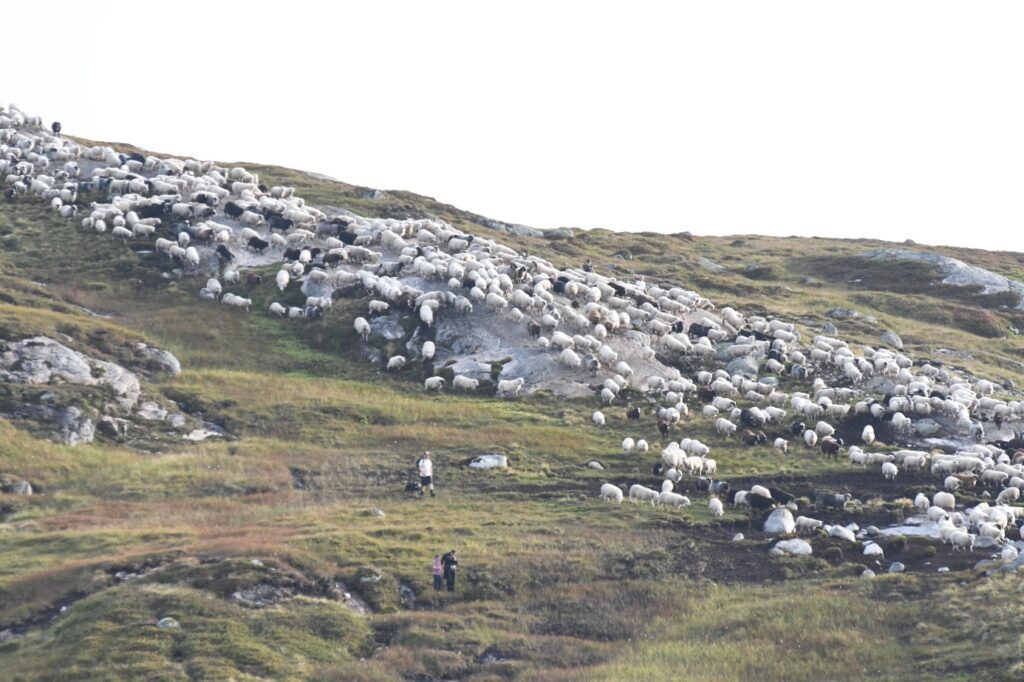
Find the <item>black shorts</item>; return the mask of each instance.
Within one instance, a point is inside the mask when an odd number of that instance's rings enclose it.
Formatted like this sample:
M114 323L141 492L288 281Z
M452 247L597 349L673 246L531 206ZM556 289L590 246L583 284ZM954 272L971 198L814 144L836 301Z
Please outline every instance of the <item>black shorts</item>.
M432 476L420 476L420 479L421 485L425 487L431 485L432 481Z

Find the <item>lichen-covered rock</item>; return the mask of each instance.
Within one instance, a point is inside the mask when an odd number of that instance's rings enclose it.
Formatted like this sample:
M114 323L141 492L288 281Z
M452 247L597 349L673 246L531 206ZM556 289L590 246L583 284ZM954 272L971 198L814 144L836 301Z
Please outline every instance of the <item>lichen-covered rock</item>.
M89 357L71 349L47 337L38 336L7 344L0 356L0 381L22 384L39 384L62 383L89 386L107 386L117 395L119 403L125 408L131 408L136 403L141 392L141 386L137 376L123 367L114 363Z
M179 360L172 354L168 351L161 349L151 347L144 343L136 343L137 353L160 370L172 376L178 376L181 372L181 365Z

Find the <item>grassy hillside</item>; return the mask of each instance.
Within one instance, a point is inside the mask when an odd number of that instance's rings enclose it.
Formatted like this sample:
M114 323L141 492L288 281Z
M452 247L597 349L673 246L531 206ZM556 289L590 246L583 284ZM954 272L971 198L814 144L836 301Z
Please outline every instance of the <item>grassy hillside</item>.
M5 679L473 679L588 680L601 679L1003 679L1021 675L1018 605L1002 596L1017 587L1013 577L979 580L972 574L915 573L860 580L863 558L772 559L763 540L732 541L751 526L747 514L734 511L714 522L702 503L679 512L600 503L595 493L604 480L624 484L649 476L651 456L621 453L625 435L659 439L652 420L628 425L621 409L611 408L605 430L589 424L595 401L532 400L511 403L477 396L424 396L414 372L383 377L362 360L350 321L365 299L341 299L322 323L298 324L268 317L271 284L252 287L253 314L198 300L199 280L164 279L167 261L73 228L39 206L3 204L0 215L0 340L43 334L97 357L128 363L131 344L141 340L174 352L185 369L179 377L146 380L147 396L225 426L234 438L193 445L150 433L73 448L48 442L13 420L0 418L0 471L30 480L40 494L28 498L0 494L0 628L19 636L0 642L0 669ZM616 268L696 288L719 304L799 318L806 331L820 328L830 307L851 307L879 322L835 321L851 340L874 343L882 329L898 330L914 354L931 357L942 347L971 355L953 363L1024 385L1018 314L972 292L927 284L935 272L858 268L852 258L882 243L848 240L697 237L577 231L571 241L517 238L518 245L562 264L592 257L600 270ZM747 448L713 438L710 424L694 419L683 426L685 434L713 442L721 473L732 480L768 476L800 489L819 484L840 485L850 468L801 450L784 457L773 450ZM362 189L279 168L255 167L265 182L292 184L310 201L373 215L435 215L486 235L470 214L409 193L388 191L382 200L364 199ZM438 498L419 500L401 492L418 452L426 447L437 458ZM1024 275L1024 255L939 248L941 252L1013 277ZM456 594L435 593L430 584L431 558L458 547L463 570ZM463 465L482 451L507 454L513 466L505 472L475 472ZM10 411L34 389L0 386L0 412ZM255 591L274 603L258 609L233 596ZM904 493L929 481L906 478L889 492ZM368 607L364 615L338 596L348 591ZM697 264L701 256L727 267L717 275ZM181 628L156 629L163 616L178 619ZM878 504L879 513L899 517L900 506ZM607 471L586 468L589 459L601 460Z

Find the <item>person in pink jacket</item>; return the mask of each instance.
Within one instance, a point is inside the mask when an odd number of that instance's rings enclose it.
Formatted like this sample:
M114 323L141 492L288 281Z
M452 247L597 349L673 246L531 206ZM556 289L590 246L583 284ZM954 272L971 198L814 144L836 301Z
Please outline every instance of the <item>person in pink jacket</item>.
M435 554L432 570L433 572L433 583L435 591L439 591L442 589L443 581L443 573L442 558L440 554Z

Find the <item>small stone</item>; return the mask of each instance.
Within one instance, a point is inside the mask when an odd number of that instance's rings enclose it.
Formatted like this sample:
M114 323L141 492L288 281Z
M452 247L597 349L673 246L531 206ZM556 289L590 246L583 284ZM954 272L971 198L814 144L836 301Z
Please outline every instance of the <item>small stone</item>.
M831 322L826 322L822 329L823 334L833 336L837 334L837 329L835 325Z
M876 526L870 525L864 529L868 537L877 537L880 533L880 531Z
M161 629L175 629L180 627L179 622L173 618L169 617L161 618L157 623L157 627Z
M1006 390L1010 391L1015 390L1015 382L1011 379L1005 379L1002 383L1002 387Z
M604 470L603 464L596 460L592 460L587 463L587 467L592 469L599 470Z
M900 562L893 562L890 566L888 570L889 573L901 573L905 571L905 566Z
M877 543L871 542L865 546L863 554L866 556L883 556L884 553L881 547Z
M250 562L251 565L257 567L263 567L264 565L262 561L258 559L252 559Z
M384 518L386 515L384 511L378 508L374 508L368 511L368 515L379 518Z
M861 572L861 577L867 579L874 578L876 574L873 570L866 568Z
M944 567L939 567L937 570L938 573L946 573L950 572L950 571L949 567L943 566Z
M745 539L743 533L737 533L732 539L733 542L737 542L742 541Z

